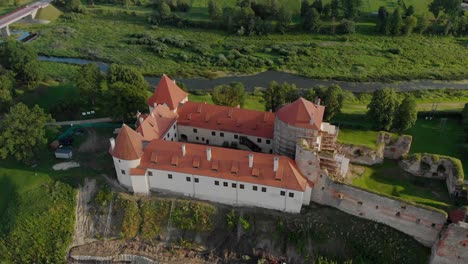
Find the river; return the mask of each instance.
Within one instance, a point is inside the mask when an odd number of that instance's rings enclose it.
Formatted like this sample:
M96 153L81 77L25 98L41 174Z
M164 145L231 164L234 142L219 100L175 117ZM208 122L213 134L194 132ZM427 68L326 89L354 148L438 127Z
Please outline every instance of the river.
M183 83L190 89L211 89L216 86L222 84L227 84L233 82L239 82L243 83L247 91L252 91L256 87L267 87L270 82L275 81L279 83L286 82L295 84L299 88L309 88L321 85L339 84L341 88L354 92L367 92L377 90L386 87L394 88L400 91L424 90L445 88L462 89L468 89L468 80L458 81L422 80L391 82L354 82L313 79L294 74L275 71L266 71L252 75L237 75L222 77L214 79L196 78L176 78L179 82ZM103 72L107 72L109 68L108 64L104 62L75 58L41 56L38 57L42 61L46 61L81 65L91 63L96 63ZM159 81L159 77L146 76L145 78L151 86L155 86Z

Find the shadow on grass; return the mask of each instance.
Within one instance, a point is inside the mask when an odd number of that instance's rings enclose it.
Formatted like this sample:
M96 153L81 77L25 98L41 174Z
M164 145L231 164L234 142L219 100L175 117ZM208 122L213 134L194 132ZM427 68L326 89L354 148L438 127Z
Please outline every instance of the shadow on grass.
M444 180L420 178L415 177L404 171L399 167L396 161L385 161L385 163L375 167L372 173L369 177L375 184L372 186L368 186L369 188L373 187L377 191L386 193L393 196L409 200L421 204L445 210L449 210L457 205L455 201L450 198L447 189L446 185ZM386 192L381 190L389 187L387 186L392 186L391 191ZM446 205L440 203L442 203L448 204Z
M4 175L0 175L0 188L1 192L0 203L0 235L8 233L11 228L16 222L16 212L15 214L18 199L17 194L17 188L8 176Z

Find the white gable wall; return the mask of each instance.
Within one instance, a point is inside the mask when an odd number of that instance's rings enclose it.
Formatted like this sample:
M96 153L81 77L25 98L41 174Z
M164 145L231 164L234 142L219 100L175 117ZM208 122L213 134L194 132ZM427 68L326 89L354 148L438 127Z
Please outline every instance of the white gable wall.
M132 168L136 168L140 163L140 159L134 160L122 160L115 157L113 157L114 165L116 172L117 178L120 184L121 184L130 190L133 190L130 174L130 169Z

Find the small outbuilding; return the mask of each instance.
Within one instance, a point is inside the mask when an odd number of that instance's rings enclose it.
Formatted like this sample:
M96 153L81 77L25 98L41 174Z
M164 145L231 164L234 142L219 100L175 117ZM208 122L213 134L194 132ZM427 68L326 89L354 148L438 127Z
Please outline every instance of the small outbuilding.
M55 151L55 156L56 158L65 159L71 159L73 154L72 149L68 148L60 148Z

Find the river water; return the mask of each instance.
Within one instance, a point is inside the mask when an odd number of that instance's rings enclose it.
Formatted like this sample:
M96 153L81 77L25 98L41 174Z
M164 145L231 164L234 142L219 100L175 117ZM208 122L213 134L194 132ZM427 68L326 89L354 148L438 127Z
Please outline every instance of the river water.
M239 82L243 83L247 91L252 91L256 87L267 87L270 82L275 81L279 83L286 82L295 84L299 88L309 88L321 85L339 84L341 88L354 92L367 92L389 87L394 88L400 91L424 90L445 88L464 89L468 89L468 80L460 81L415 80L411 81L404 81L388 83L386 82L353 82L312 79L289 73L274 71L267 71L252 75L237 75L222 77L214 79L196 78L176 78L178 82L184 83L190 89L199 89L204 90L213 89L216 85L227 84L233 82ZM42 61L47 61L61 63L65 63L81 65L91 63L96 63L103 72L107 72L109 68L109 64L102 62L76 58L56 57L41 56L38 57ZM159 77L146 76L145 78L151 86L155 86L159 81Z

